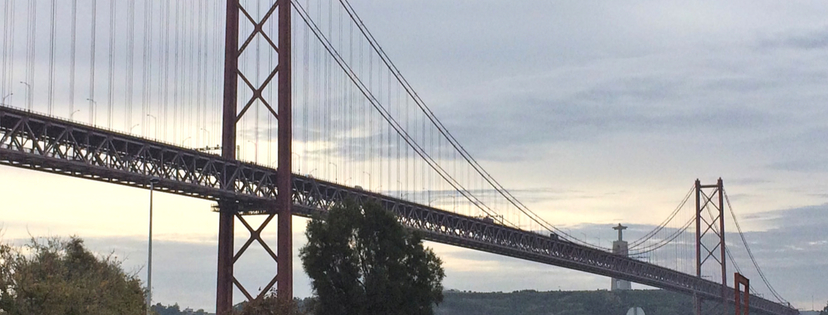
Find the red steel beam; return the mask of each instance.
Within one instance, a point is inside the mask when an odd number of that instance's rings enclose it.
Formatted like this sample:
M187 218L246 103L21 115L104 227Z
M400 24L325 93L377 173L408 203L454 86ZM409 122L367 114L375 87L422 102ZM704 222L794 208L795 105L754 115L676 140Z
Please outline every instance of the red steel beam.
M291 89L291 48L292 44L291 33L291 0L278 0L278 70L278 136L277 203L279 210L277 222L278 231L277 236L277 296L284 301L290 301L293 297L292 286L293 282L292 265L292 206L291 191L292 175L291 171L292 145L292 123L291 104L292 100Z
M236 123L238 77L237 79L238 63L239 0L227 0L226 17L224 82L223 99L222 152L222 156L226 159L236 159ZM233 242L234 228L234 214L236 210L230 202L219 202L219 209L218 253L217 272L216 305L216 315L228 315L232 311L233 281L233 266L234 246Z

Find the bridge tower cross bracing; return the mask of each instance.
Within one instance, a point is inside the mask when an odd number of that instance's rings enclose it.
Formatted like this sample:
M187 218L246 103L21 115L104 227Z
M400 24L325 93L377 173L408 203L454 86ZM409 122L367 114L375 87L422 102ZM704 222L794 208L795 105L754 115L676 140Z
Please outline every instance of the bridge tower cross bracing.
M696 233L696 276L702 278L702 268L706 262L721 267L721 281L722 287L720 308L723 315L726 311L728 303L728 292L727 283L726 260L724 209L724 197L723 182L720 177L715 185L704 185L697 179L695 183L696 205L695 215ZM695 315L702 315L702 298L694 296ZM711 234L716 243L704 243L705 236ZM705 212L710 215L705 217Z
M255 102L260 101L270 108L262 93L275 76L277 87L277 111L274 115L278 124L276 199L257 211L268 215L259 228L254 230L242 217L246 209L240 208L234 200L219 200L219 217L216 311L217 315L226 315L232 311L234 284L249 299L260 298L275 285L278 298L285 300L292 300L292 242L291 157L292 153L291 72L291 0L276 0L259 22L255 20L238 0L227 0L225 39L225 55L222 121L222 158L236 160L237 123L251 105L261 106ZM234 278L233 271L235 262L253 241L260 242L277 264L277 274L255 298ZM272 69L266 69L271 74L258 86L254 86L239 67L239 60L243 51L255 36L262 36L278 54L278 64ZM275 215L277 219L277 247L275 255L261 237L261 232ZM233 242L236 217L250 231L250 238L236 253ZM251 90L253 95L238 113L238 83L241 78ZM253 29L243 44L239 47L240 12L253 24ZM276 45L271 40L264 25L275 15L278 20Z

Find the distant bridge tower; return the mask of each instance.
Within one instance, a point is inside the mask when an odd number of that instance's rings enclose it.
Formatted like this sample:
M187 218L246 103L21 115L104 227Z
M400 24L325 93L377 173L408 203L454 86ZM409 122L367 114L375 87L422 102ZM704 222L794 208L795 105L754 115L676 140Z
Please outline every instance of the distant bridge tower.
M612 228L618 231L618 239L615 241L613 241L613 248L612 250L613 254L628 256L628 242L623 240L623 231L629 227L619 224ZM611 281L611 291L622 290L631 290L631 284L629 281L612 278Z
M715 185L702 185L698 179L695 183L696 199L695 219L696 223L696 274L698 278L704 278L703 271L709 276L721 276L721 299L711 307L718 308L724 315L727 309L729 291L727 285L726 250L725 236L724 197L723 181L720 177ZM703 300L701 296L695 295L694 302L696 315L711 314L710 311L702 311ZM710 268L702 268L706 265ZM717 270L721 273L716 274Z

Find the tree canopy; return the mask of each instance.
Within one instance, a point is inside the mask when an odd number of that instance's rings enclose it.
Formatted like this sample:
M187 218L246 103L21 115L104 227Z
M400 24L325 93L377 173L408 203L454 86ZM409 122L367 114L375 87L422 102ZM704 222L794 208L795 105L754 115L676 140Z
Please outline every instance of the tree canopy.
M299 299L295 298L291 301L284 301L278 298L275 288L257 299L240 303L234 306L233 315L282 315L286 314L295 315L313 314L308 312L314 301L312 298Z
M160 303L151 306L152 314L161 315L213 315L207 312L202 309L194 310L188 308L181 310L180 306L176 303L172 305L165 306Z
M308 243L300 251L303 267L311 279L311 285L317 297L315 308L316 314L395 314L408 315L433 314L433 306L443 300L441 280L445 277L441 261L432 250L424 247L420 236L407 230L397 221L395 216L373 202L361 206L349 201L333 208L324 219L316 218L309 223L306 232Z
M16 247L5 244L0 245L0 313L12 315L71 315L75 314L126 315L140 315L145 313L145 293L138 278L123 271L119 262L111 256L99 258L85 248L81 239L74 237L68 240L50 238L42 240L34 239L24 247Z

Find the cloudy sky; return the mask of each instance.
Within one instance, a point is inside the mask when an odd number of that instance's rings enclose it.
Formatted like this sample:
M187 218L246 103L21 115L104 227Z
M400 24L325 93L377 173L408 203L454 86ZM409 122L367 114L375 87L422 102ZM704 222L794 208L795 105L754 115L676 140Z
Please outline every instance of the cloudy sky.
M626 3L614 1L358 1L351 2L398 67L463 145L502 183L550 222L604 246L616 236L609 226L621 222L634 226L631 237L662 221L681 200L696 178L709 184L721 176L756 257L776 290L797 307L810 310L813 298L820 309L828 298L828 234L824 227L828 222L828 73L828 3L817 1L729 1L725 3L649 1ZM147 191L0 166L3 238L11 242L31 235L80 236L97 252L118 254L127 268L145 276ZM210 211L211 203L158 193L156 200L154 282L155 301L208 309L214 309L217 216ZM446 288L481 291L606 289L608 278L431 243L447 268ZM235 273L254 290L268 281L274 268L261 251L243 257ZM295 289L298 297L312 294L297 258ZM304 221L295 220L296 247L302 246ZM245 235L239 224L236 243L243 243ZM749 261L739 262L744 270Z

